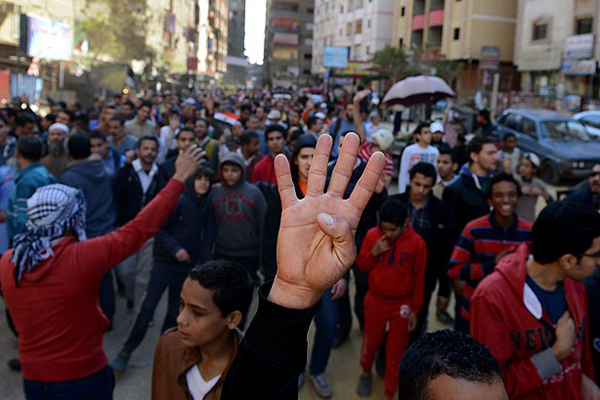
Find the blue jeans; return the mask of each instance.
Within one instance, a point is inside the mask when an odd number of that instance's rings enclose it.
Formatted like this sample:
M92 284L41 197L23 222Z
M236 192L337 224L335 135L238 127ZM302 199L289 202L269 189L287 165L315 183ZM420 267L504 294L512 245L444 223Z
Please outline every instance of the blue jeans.
M59 382L41 382L24 379L24 389L26 400L112 400L115 383L114 375L112 369L107 365L100 371L88 377L75 380Z
M176 320L179 312L180 294L182 286L189 272L191 266L187 264L178 264L156 261L151 273L145 296L144 296L140 310L136 317L134 325L123 347L122 351L130 355L140 344L143 340L147 331L149 324L153 317L156 308L163 294L168 287L169 290L167 312L163 324L161 333L177 325Z
M336 334L336 330L338 319L338 301L333 301L331 297L331 290L329 287L321 297L321 305L320 309L315 316L316 332L309 369L311 375L318 375L324 373L329 359L334 339Z

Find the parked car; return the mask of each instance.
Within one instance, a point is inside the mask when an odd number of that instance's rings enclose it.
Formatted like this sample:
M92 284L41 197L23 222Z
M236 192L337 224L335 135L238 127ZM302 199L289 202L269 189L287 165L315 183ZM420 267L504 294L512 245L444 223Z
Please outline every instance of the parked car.
M600 162L600 142L593 141L582 123L572 118L553 111L538 109L507 109L496 122L502 137L509 132L514 133L518 139L518 146L522 151L535 153L541 159L540 174L542 179L547 182L553 184L559 183L561 179L572 178L580 179L589 175L594 165Z
M586 128L588 132L594 139L600 141L600 111L587 111L576 114L573 118L581 122Z

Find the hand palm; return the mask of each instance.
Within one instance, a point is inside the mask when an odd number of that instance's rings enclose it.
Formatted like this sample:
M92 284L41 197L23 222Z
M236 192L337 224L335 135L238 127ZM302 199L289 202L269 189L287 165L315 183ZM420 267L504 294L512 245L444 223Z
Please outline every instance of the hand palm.
M380 176L384 163L384 156L377 152L369 162L362 177L349 199L345 201L342 197L352 173L358 151L359 139L355 134L348 134L332 175L327 193L323 193L327 174L327 164L332 140L329 135L324 135L319 138L309 176L306 198L297 200L289 169L289 165L285 156L278 156L275 161L278 185L283 207L277 250L278 269L276 282L287 290L299 293L307 293L307 297L315 297L337 282L351 265L357 255L353 236L364 208L371 196ZM324 222L328 217L332 224Z

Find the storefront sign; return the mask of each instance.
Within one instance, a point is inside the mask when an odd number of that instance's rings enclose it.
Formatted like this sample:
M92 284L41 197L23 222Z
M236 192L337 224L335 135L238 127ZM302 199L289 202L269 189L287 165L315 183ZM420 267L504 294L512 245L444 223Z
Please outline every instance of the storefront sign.
M550 48L546 48L544 49L533 49L525 51L522 51L517 62L519 72L520 71L541 71L558 70L560 66L561 53L560 49Z
M562 63L561 73L565 75L591 75L595 74L596 70L596 60L586 60L584 61L567 61Z
M498 70L499 66L500 56L500 46L482 46L481 54L480 69L485 70Z
M368 76L372 76L377 74L376 72L371 70L374 67L372 63L357 61L349 61L347 69L343 70L336 74L336 76L347 76L355 78L363 77Z
M42 59L70 61L72 59L73 41L73 32L70 26L56 22L40 18L28 16L28 32L27 55L31 57L37 57Z
M593 56L594 40L594 34L583 34L581 35L576 35L568 37L566 41L565 48L566 57L569 58L581 59L584 58L589 58Z

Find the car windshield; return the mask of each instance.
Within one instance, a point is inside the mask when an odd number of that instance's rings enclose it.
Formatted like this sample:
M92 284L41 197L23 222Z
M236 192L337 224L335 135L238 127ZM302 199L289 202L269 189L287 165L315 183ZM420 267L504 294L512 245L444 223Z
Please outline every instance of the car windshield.
M543 122L543 126L544 126L549 138L554 140L567 141L573 140L580 141L589 141L590 139L589 135L584 126L580 122L573 120L564 120L560 121L547 121Z

